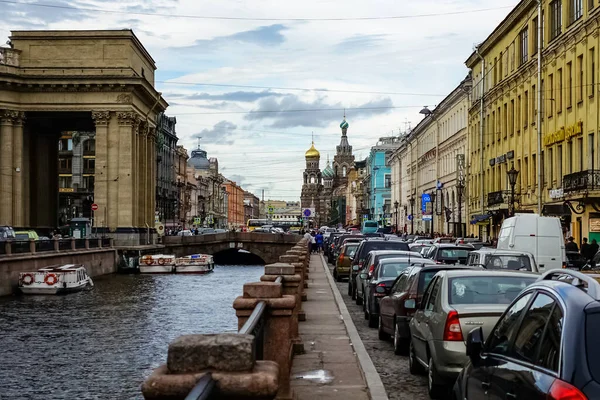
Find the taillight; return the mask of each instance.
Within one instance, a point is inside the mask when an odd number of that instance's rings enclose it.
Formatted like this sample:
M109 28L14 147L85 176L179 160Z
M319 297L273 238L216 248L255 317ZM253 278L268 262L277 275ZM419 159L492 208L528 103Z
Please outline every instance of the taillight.
M386 287L385 283L381 283L376 286L374 296L377 297L384 297L386 294Z
M373 273L374 269L374 264L373 264L369 267L368 274L371 275Z
M562 266L563 269L566 269L567 267L567 262L565 261L563 261Z
M341 262L343 262L344 258L344 254L341 254L339 257L338 261Z
M588 398L579 390L575 387L563 381L556 379L553 383L547 396L547 400L587 400Z
M450 311L448 314L444 330L443 339L445 341L463 341L462 331L459 320L459 314L455 311Z

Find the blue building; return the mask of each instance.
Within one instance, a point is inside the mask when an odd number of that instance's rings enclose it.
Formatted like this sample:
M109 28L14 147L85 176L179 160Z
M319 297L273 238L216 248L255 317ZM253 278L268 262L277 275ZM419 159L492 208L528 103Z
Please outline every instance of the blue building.
M366 161L366 169L367 171L365 179L368 215L370 220L377 220L381 226L387 226L391 224L392 207L391 202L391 193L392 179L391 168L389 164L389 157L392 153L400 144L400 137L384 137L379 139L378 143L372 147L369 155Z

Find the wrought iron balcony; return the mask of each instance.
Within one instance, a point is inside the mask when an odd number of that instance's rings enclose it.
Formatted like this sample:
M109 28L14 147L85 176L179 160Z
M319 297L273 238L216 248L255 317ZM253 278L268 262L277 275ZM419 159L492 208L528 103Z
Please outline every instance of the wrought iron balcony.
M491 206L504 203L504 191L495 191L497 192L492 192L488 193L488 207Z
M566 193L589 190L600 189L600 170L587 170L565 175L563 178L563 191Z

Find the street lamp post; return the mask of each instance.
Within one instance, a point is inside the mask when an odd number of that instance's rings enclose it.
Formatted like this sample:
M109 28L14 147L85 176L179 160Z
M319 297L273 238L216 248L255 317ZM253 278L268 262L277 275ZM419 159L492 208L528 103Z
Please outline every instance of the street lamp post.
M399 203L397 200L394 202L395 214L395 231L397 235L398 233L398 211Z
M386 204L383 204L382 207L382 212L381 223L382 227L385 227L385 220Z
M415 201L414 197L411 197L409 201L411 206L411 235L414 235L414 207Z
M519 171L514 168L514 163L513 163L510 170L508 171L507 172L509 183L511 187L510 212L510 216L514 216L515 212L514 204L515 202L515 187L519 172Z
M461 181L457 184L458 206L458 224L459 224L457 237L461 237L463 236L462 229L462 198L464 190L464 185Z
M432 207L431 218L431 236L434 237L434 222L435 208L436 202L435 204L436 199L436 195L435 191L432 191L432 192L430 195Z

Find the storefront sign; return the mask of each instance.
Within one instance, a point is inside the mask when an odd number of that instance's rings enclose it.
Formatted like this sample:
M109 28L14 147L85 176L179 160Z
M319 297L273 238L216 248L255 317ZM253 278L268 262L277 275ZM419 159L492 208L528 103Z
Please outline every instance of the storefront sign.
M573 125L567 127L563 127L556 132L546 135L543 140L545 146L549 146L563 141L568 140L583 133L583 121L579 121Z
M509 160L514 158L514 150L512 150L506 153L506 159L508 159Z
M506 161L506 155L503 155L496 157L495 162L495 164L499 164L507 162Z
M590 232L600 232L600 218L590 218L589 222Z
M549 195L551 199L559 199L563 197L564 196L564 192L562 188L558 189L555 189L549 190Z
M74 188L59 188L59 192L64 193L70 193L74 192Z
M490 166L494 166L496 161L496 159L494 158L489 160L489 164Z

